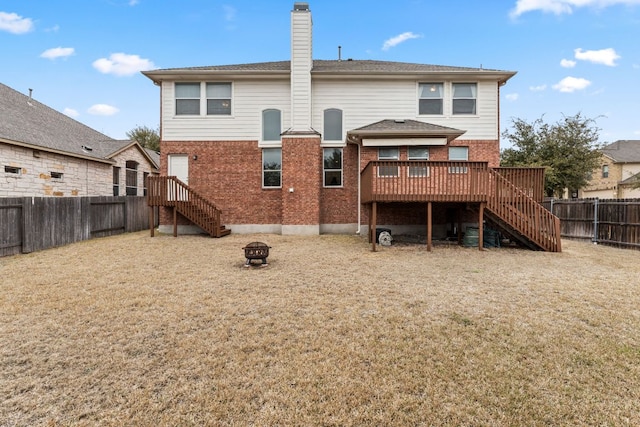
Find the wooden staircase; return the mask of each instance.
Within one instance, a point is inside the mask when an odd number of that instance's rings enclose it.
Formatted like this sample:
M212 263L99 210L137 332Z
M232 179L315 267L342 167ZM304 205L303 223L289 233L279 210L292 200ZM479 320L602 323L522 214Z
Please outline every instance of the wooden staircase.
M204 230L209 236L218 238L231 234L231 230L221 224L221 210L216 207L215 204L196 192L186 184L174 176L149 176L147 184L147 196L148 206L153 207L159 206L166 207L172 207L174 212L174 236L175 234L177 212Z
M487 205L487 215L503 232L531 249L557 252L561 252L560 220L524 191L516 186L498 172L490 168L489 173L489 189Z

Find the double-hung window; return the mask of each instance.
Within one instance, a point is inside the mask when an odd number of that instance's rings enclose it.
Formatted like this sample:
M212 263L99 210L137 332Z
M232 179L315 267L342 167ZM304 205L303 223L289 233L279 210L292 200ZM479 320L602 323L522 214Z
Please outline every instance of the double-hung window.
M413 147L408 147L408 160L421 160L425 161L429 160L429 152L427 147L421 146L417 146ZM429 172L427 166L410 166L408 171L410 177L427 177Z
M333 187L342 186L342 156L343 152L342 148L325 148L323 151L323 158L324 156L323 164L324 186L327 187Z
M399 150L397 147L385 148L379 148L378 155L378 160L399 160ZM398 166L394 165L395 166L389 165L384 164L379 166L378 171L378 177L398 177Z
M453 91L452 114L457 115L476 115L477 88L477 83L453 83L452 87Z
M602 178L608 178L609 176L609 165L603 165L602 168Z
M119 167L113 167L113 196L119 196L120 182L120 172L121 168Z
M276 109L268 109L263 111L262 116L262 140L272 142L281 140L281 111Z
M419 115L443 115L443 101L444 87L443 83L419 83Z
M138 163L135 161L126 161L126 196L137 196L138 174Z
M231 98L232 92L231 83L206 83L207 114L208 115L231 115Z
M324 141L342 141L343 137L342 132L342 121L343 119L342 110L333 108L324 110Z
M449 161L468 161L468 147L462 146L457 146L453 147L449 147ZM449 170L450 173L467 173L467 166L457 166L455 167L450 167Z
M175 82L175 99L176 103L175 108L176 108L175 115L200 115L200 83L183 83Z
M281 148L266 148L262 150L263 158L262 166L263 172L263 188L280 188L282 185L282 152Z

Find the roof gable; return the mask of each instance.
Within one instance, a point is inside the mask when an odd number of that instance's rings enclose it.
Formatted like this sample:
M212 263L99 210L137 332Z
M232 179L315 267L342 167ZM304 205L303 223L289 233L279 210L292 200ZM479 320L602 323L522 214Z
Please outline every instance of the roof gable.
M601 149L602 153L613 160L616 163L640 163L640 140L618 140L608 145Z

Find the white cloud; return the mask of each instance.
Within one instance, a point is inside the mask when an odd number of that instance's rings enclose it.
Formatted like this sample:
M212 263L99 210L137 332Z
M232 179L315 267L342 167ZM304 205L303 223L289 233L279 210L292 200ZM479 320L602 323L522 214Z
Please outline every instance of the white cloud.
M423 37L412 32L406 32L391 38L385 41L382 47L382 50L386 51L393 47L394 47L403 42L412 39L420 38Z
M62 112L66 115L74 118L79 116L79 112L77 110L70 108L65 108Z
M575 9L583 7L605 8L610 6L619 5L640 5L640 0L517 0L514 8L510 12L511 18L516 18L525 13L535 11L541 11L547 13L552 13L557 15L566 14L571 14Z
M34 27L33 21L29 18L24 18L20 16L15 13L8 13L0 11L0 30L7 31L14 34L22 34L31 31Z
M567 68L571 68L575 67L576 63L576 61L566 59L562 59L560 62L561 67Z
M93 62L93 66L99 71L105 74L113 74L117 76L131 76L141 71L150 70L156 66L150 60L141 58L137 55L130 55L122 53L112 53L109 58L102 58Z
M45 32L52 32L56 33L58 32L60 28L57 24L53 26L54 27L44 29Z
M66 48L58 47L56 48L52 48L45 51L40 55L40 57L49 59L54 60L61 57L67 57L73 55L75 52L74 48Z
M235 20L236 15L237 11L234 7L227 5L223 5L224 15L225 20L230 22Z
M530 86L529 89L530 91L537 92L546 90L547 86L546 84L541 84L543 85L534 86Z
M517 93L511 93L513 94L508 94L505 96L507 100L511 101L515 101L518 100L519 96L519 94Z
M582 90L589 86L591 83L590 81L583 78L577 78L569 76L564 78L560 82L553 86L553 89L566 93L571 93L578 90Z
M109 116L117 114L120 110L118 108L105 104L95 104L88 109L88 113L94 115Z
M130 5L128 6L134 6L138 4L139 2L139 0L130 0L128 4Z
M616 60L621 58L615 51L613 48L610 48L598 50L590 50L584 51L580 48L574 50L576 60L577 59L582 60L598 64L601 64L613 67L617 65L615 62Z

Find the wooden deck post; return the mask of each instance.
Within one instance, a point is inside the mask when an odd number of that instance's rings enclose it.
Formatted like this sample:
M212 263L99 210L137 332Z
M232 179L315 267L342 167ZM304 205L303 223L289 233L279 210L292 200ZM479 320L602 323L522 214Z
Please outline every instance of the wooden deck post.
M372 251L376 253L376 246L377 240L376 236L377 206L377 202L372 202L371 207L372 210L371 215L371 220L370 235L372 236L371 240L372 244Z
M460 207L459 209L458 207L456 210L457 231L457 241L458 245L462 245L462 239L463 241L462 234L462 222L461 217L462 219Z
M481 204L480 202L479 215L479 219L478 226L479 224L478 230L479 228L478 237L478 247L481 252L483 249L483 221L484 211L486 203L482 202Z
M174 205L173 210L173 236L176 237L177 237L177 206Z
M427 251L431 251L432 245L432 202L428 202L427 205Z
M155 219L154 212L154 208L153 206L149 206L149 219L150 233L150 237L154 237L154 222L155 224L154 217Z

